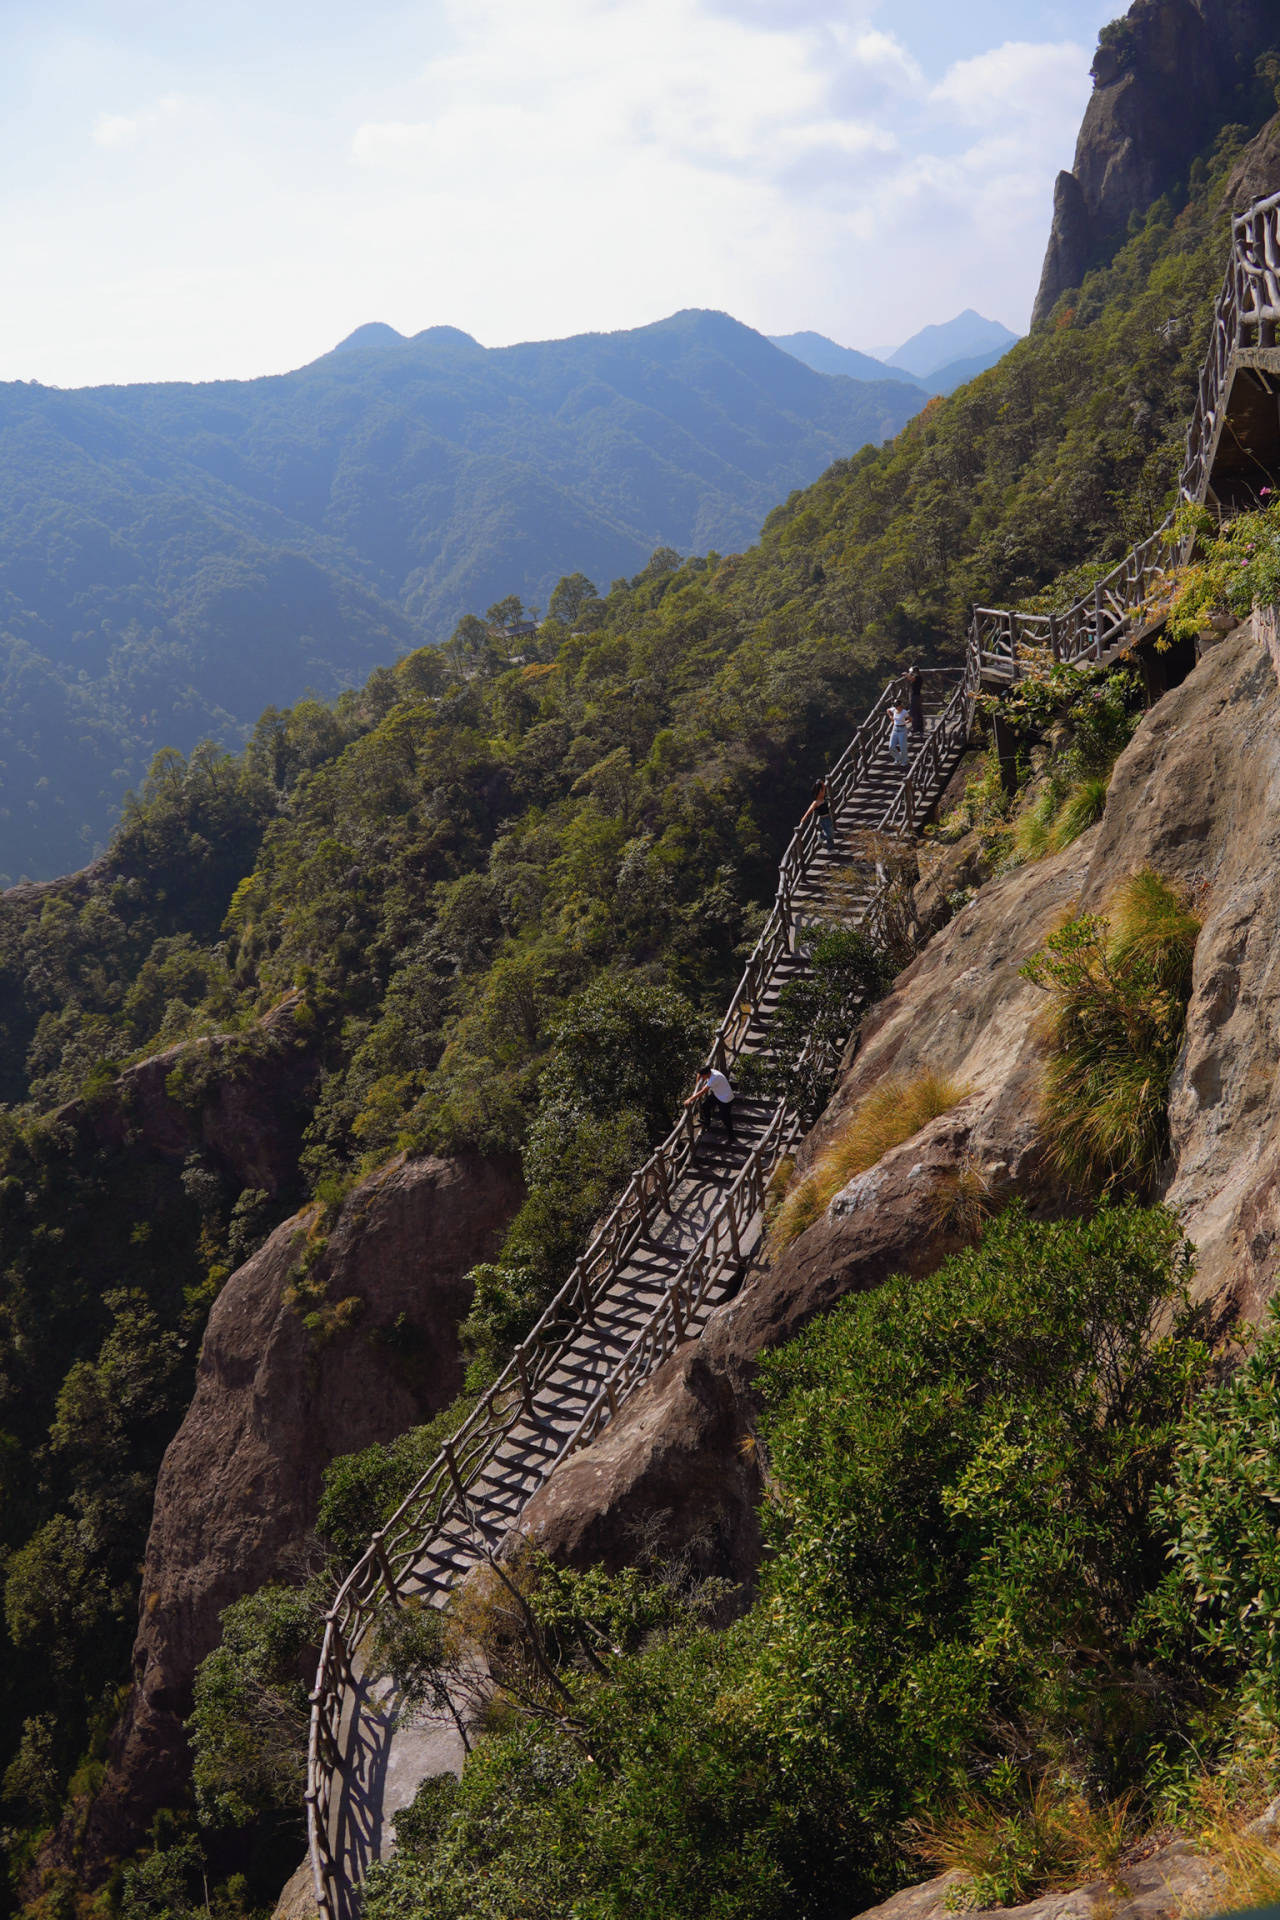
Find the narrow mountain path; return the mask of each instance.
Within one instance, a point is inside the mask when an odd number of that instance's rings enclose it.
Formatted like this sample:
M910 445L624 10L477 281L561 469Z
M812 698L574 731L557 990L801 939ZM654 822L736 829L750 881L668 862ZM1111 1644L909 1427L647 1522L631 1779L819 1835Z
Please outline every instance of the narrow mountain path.
M764 1186L799 1132L793 1115L762 1100L740 1097L734 1103L735 1139L687 1114L629 1188L592 1245L610 1249L603 1264L587 1255L486 1401L485 1416L463 1428L349 1578L331 1612L313 1718L309 1811L321 1909L345 1920L368 1867L388 1849L390 1820L425 1776L456 1759L461 1741L447 1714L400 1725L393 1686L370 1663L370 1628L385 1604L440 1604L474 1566L499 1552L556 1463L599 1431L625 1396L674 1347L701 1332L711 1312L735 1291L762 1235ZM912 741L906 770L889 752L889 706L907 701L902 680L890 687L830 775L834 844L829 849L816 822L797 830L782 862L778 902L717 1037L715 1057L731 1074L744 1057L770 1051L773 1017L786 986L808 975L805 929L824 924L859 926L872 920L888 889L874 857L878 836L896 834L895 819L921 825L945 788L967 742L972 693L957 673L926 674L924 741Z

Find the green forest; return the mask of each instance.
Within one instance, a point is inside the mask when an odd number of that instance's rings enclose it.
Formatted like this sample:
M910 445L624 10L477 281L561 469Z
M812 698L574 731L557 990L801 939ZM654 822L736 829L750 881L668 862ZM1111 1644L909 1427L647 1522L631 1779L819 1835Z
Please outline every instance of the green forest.
M726 315L692 310L646 328L487 351L457 329L433 328L411 340L371 326L300 371L260 380L59 391L15 382L0 387L0 883L70 872L103 846L157 746L189 750L205 736L238 748L266 705L335 695L415 646L445 639L459 616L511 593L543 608L559 575L584 567L604 581L636 571L659 544L699 550L748 543L777 499L843 453L894 434L922 402L918 388L891 380L856 382L815 373Z
M359 1176L399 1149L522 1153L528 1194L465 1326L472 1392L484 1383L569 1266L583 1234L669 1114L772 899L777 860L812 782L898 667L956 660L969 604L1064 603L1168 508L1226 251L1223 181L1250 128L1236 127L1195 165L1185 195L1160 201L1052 320L987 373L776 506L747 552L685 559L663 544L611 585L565 569L535 635L507 644L500 623L463 620L450 646L400 651L371 623L362 686L262 711L243 748L159 752L94 869L0 899L0 1471L6 1656L0 1669L0 1765L15 1898L51 1827L95 1789L128 1674L138 1575L157 1463L188 1402L202 1325L221 1284L278 1220L311 1197L332 1211ZM1272 1688L1271 1650L1193 1603L1201 1456L1225 1444L1208 1411L1205 1331L1186 1303L1187 1260L1167 1215L1122 1204L1050 1231L1011 1214L926 1287L852 1302L769 1363L766 1382L777 1554L753 1608L722 1633L728 1598L657 1565L619 1582L544 1582L542 1627L574 1710L554 1732L533 1703L487 1742L461 1788L439 1787L415 1805L402 1858L371 1890L370 1915L826 1914L909 1877L967 1794L994 1898L1040 1883L1031 1772L1019 1745L965 1740L974 1717L1079 1758L1073 1777L1099 1804L1174 1805L1188 1739L1251 1759L1236 1719ZM231 1916L268 1902L301 1850L297 1806L255 1791L245 1694L279 1693L287 1719L317 1600L306 1590L245 1603L198 1707L198 1796L160 1819L150 1847L96 1896L131 1920L216 1907ZM227 1162L194 1148L183 1164L133 1151L121 1112L130 1062L211 1035L226 1066L300 1048L309 1068L290 1096L298 1149L275 1195L238 1185ZM353 1544L343 1484L394 1496L421 1457L410 1440L393 1456L334 1468L325 1528L336 1562ZM1227 1426L1264 1419L1276 1365L1274 1335L1220 1403ZM169 1081L195 1113L210 1094L210 1052L176 1055ZM1140 1753L1114 1706L1137 1672L1156 1674ZM582 1656L583 1624L607 1621L618 1653L604 1672ZM1082 1645L1080 1583L1108 1595L1104 1634ZM54 1920L95 1904L55 1877L37 1907ZM1026 1487L1059 1487L1054 1531L1028 1517ZM500 1635L516 1700L530 1688L520 1648ZM1213 1571L1223 1597L1255 1576L1251 1562ZM260 1020L291 995L291 1042ZM1184 1540L1190 1586L1165 1562L1169 1538ZM516 567L467 604L524 588ZM1032 1596L1019 1632L1008 1625L1012 1591ZM141 424L158 433L166 388Z

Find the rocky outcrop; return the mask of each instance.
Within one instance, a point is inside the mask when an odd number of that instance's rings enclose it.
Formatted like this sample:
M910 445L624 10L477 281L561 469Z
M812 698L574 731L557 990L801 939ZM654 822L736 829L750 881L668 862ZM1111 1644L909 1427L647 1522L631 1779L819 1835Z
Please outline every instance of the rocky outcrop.
M1247 87L1257 56L1280 43L1280 28L1268 0L1135 0L1127 14L1103 31L1093 66L1094 89L1082 123L1071 173L1058 175L1053 220L1032 325L1045 321L1062 293L1080 285L1087 269L1105 256L1126 231L1130 219L1183 179L1191 162L1225 122L1249 110Z
M1081 896L1083 909L1096 909L1123 874L1144 863L1183 883L1196 899L1203 924L1197 945L1185 1051L1175 1077L1170 1110L1173 1153L1165 1191L1197 1249L1197 1287L1222 1305L1252 1315L1272 1290L1280 1242L1280 798L1280 704L1275 668L1254 621L1216 647L1183 685L1165 696L1147 717L1117 769Z
M184 1161L193 1153L236 1187L262 1190L272 1197L286 1192L295 1179L302 1134L317 1071L313 1018L302 994L294 989L245 1032L215 1035L180 1042L121 1071L108 1091L68 1103L51 1116L51 1125L74 1132L91 1149L135 1149L168 1161Z
M1185 1045L1171 1099L1172 1152L1163 1185L1197 1249L1197 1289L1226 1315L1255 1312L1272 1289L1280 1251L1280 693L1261 618L1216 645L1187 680L1150 711L1116 767L1103 820L1062 854L989 883L929 943L867 1023L858 1053L802 1157L817 1154L845 1111L881 1081L935 1070L968 1089L956 1106L850 1183L773 1265L757 1268L737 1298L713 1316L700 1342L675 1353L595 1444L561 1466L527 1510L526 1525L552 1554L574 1563L623 1560L650 1525L712 1572L749 1579L758 1545L752 1508L760 1483L751 1444L754 1359L847 1293L879 1285L891 1272L924 1272L959 1243L958 1181L963 1174L996 1204L1016 1192L1042 1214L1066 1203L1038 1153L1036 1119L1041 1068L1040 994L1018 971L1063 916L1103 909L1127 874L1149 865L1189 890L1201 916Z
M1054 1892L1011 1909L962 1909L974 1920L1027 1920L1182 1920L1187 1914L1215 1912L1223 1879L1220 1869L1184 1841L1174 1841L1150 1851L1146 1856L1120 1865L1110 1879L1088 1883L1070 1891ZM865 1911L857 1920L946 1920L955 1910L966 1876L954 1870L919 1885L908 1887L880 1905Z
M1222 197L1223 209L1241 213L1257 200L1280 192L1280 113L1270 120L1257 137L1244 151L1230 175Z
M456 1329L469 1304L468 1269L493 1253L522 1195L515 1163L401 1157L352 1191L325 1240L315 1208L283 1224L225 1286L209 1317L192 1404L163 1461L144 1567L132 1695L112 1743L108 1781L85 1820L80 1865L90 1873L137 1841L156 1807L172 1800L189 1768L184 1732L195 1667L218 1641L220 1612L234 1599L296 1566L309 1550L324 1468L334 1456L391 1438L436 1413L457 1395L463 1374ZM294 1297L300 1258L309 1241L316 1256L306 1273L306 1301ZM303 1323L306 1306L313 1308L314 1329Z

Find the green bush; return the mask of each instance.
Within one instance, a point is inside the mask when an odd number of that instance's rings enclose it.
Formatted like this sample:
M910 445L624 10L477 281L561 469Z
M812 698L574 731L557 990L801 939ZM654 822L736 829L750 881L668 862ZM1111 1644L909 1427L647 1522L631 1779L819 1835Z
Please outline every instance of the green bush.
M1273 1731L1280 1730L1280 1301L1272 1300L1259 1342L1230 1380L1204 1395L1187 1420L1175 1459L1173 1481L1159 1507L1170 1534L1175 1573L1164 1596L1166 1618L1178 1626L1188 1621L1197 1641L1232 1674L1244 1677L1244 1704L1257 1710Z
M187 1723L193 1754L196 1807L202 1822L211 1829L244 1827L267 1813L296 1825L301 1839L310 1684L318 1657L330 1584L324 1577L303 1587L265 1586L233 1603L222 1612L222 1641L197 1667L193 1711Z
M770 1552L753 1609L724 1633L708 1632L693 1608L650 1603L600 1574L548 1590L542 1640L568 1698L524 1687L496 1710L457 1787L435 1787L399 1829L403 1853L374 1872L365 1898L369 1920L477 1920L530 1912L551 1920L667 1920L675 1912L759 1920L850 1911L913 1872L903 1850L909 1818L942 1814L995 1780L1025 1806L1050 1760L1082 1803L1122 1793L1142 1778L1151 1749L1176 1745L1186 1680L1161 1670L1145 1611L1165 1572L1164 1542L1151 1507L1167 1476L1184 1406L1209 1364L1186 1296L1187 1256L1172 1214L1106 1206L1091 1220L1038 1225L1017 1208L988 1225L981 1244L923 1280L900 1279L843 1305L763 1363ZM1021 1891L1049 1856L1013 1861Z

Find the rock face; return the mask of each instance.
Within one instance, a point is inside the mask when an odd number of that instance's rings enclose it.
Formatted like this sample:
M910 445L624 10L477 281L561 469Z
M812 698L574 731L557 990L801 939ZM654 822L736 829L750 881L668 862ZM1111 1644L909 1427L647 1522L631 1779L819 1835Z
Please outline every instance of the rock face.
M1267 124L1255 140L1246 148L1229 177L1223 196L1224 207L1234 212L1242 212L1255 201L1280 191L1280 114L1276 114Z
M324 1467L333 1457L397 1435L445 1407L460 1389L462 1369L456 1329L471 1299L465 1276L475 1263L491 1256L523 1194L515 1163L402 1157L352 1191L307 1277L309 1294L341 1309L327 1338L309 1332L289 1295L306 1235L318 1225L316 1209L285 1223L227 1283L213 1308L203 1345L194 1399L161 1467L143 1576L132 1695L112 1743L109 1777L84 1824L81 1865L90 1872L137 1841L156 1807L172 1800L190 1768L182 1722L190 1707L194 1668L218 1641L220 1613L231 1601L295 1565L308 1553Z
M1227 1313L1254 1313L1272 1289L1280 1248L1280 690L1263 633L1280 627L1260 617L1214 647L1185 682L1149 712L1116 767L1103 820L1062 854L989 883L928 945L868 1021L858 1054L801 1159L817 1154L845 1111L879 1082L935 1070L968 1089L957 1105L842 1189L823 1216L713 1316L700 1342L674 1354L594 1445L560 1466L527 1510L526 1525L552 1554L571 1563L626 1560L647 1528L658 1528L670 1547L689 1551L701 1569L749 1581L758 1554L750 1382L755 1358L847 1293L879 1285L891 1272L924 1272L958 1244L956 1174L968 1168L997 1203L1018 1192L1037 1213L1052 1214L1065 1204L1036 1147L1042 995L1018 971L1062 917L1101 909L1129 873L1150 865L1191 892L1201 916L1185 1045L1171 1097L1172 1153L1163 1186L1197 1248L1197 1290Z
M1118 1867L1112 1881L1097 1881L1070 1891L1052 1893L1018 1907L987 1910L964 1910L977 1920L1039 1920L1182 1920L1186 1914L1214 1912L1222 1876L1214 1865L1181 1840L1156 1849L1145 1858ZM946 1901L965 1876L954 1871L903 1891L859 1916L857 1920L945 1920L951 1911Z
M1184 176L1191 161L1243 103L1238 90L1251 79L1254 59L1280 41L1280 28L1268 0L1135 0L1126 15L1103 32L1092 70L1095 84L1078 139L1072 172L1058 175L1053 220L1032 325L1045 321L1062 292L1080 285L1086 271L1125 233L1128 222Z
M240 1187L261 1190L274 1197L294 1183L303 1126L309 1110L307 1095L317 1071L303 995L293 990L258 1021L249 1034L219 1035L178 1043L120 1072L109 1095L96 1100L77 1100L58 1110L53 1120L73 1128L93 1147L111 1149L134 1145L163 1159L182 1161L194 1152Z

